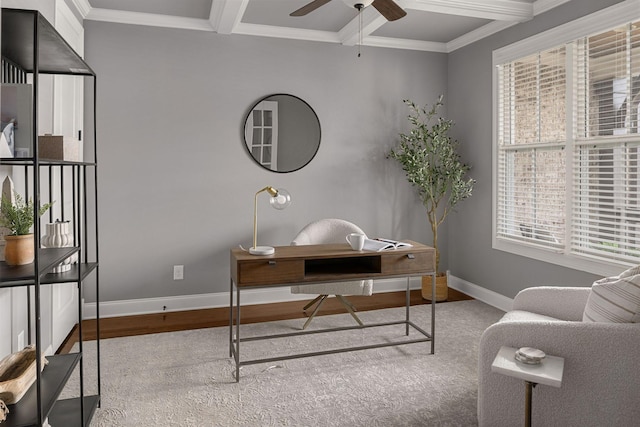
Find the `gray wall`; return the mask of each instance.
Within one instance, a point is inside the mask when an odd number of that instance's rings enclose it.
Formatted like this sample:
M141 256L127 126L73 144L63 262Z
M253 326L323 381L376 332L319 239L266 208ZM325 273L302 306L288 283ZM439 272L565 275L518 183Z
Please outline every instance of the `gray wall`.
M399 167L384 156L401 131L407 131L405 97L422 104L434 101L447 87L447 55L403 50L364 48L361 58L357 58L357 48L329 44L126 25L85 21L85 58L98 75L98 142L100 209L101 301L226 292L229 284L229 247L251 246L254 193L266 185L288 188L295 202L283 212L271 209L264 193L259 200L258 244L286 245L304 224L323 217L340 217L357 223L371 236L385 236L400 239L408 238L429 243L431 239L425 212ZM308 166L289 175L265 171L249 157L243 142L244 114L256 100L271 93L288 93L301 97L315 109L322 126L322 141L318 154ZM185 281L172 281L172 265L185 264ZM95 296L87 293L87 301L93 301Z
M462 154L465 160L473 165L472 175L477 181L473 197L463 203L448 224L449 230L449 265L453 275L508 297L513 297L520 290L530 286L544 284L559 284L573 286L590 286L597 276L492 249L492 51L619 2L614 0L572 1L537 17L526 23L510 28L478 42L455 51L448 56L448 77L449 115L457 124L453 132L462 143Z

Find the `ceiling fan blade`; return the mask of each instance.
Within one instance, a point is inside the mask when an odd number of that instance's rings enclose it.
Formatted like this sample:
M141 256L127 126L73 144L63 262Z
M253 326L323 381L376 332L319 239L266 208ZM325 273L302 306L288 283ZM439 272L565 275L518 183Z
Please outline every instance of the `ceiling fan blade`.
M394 21L403 17L407 14L405 11L392 0L374 0L372 4L377 11L381 14L389 21Z
M306 15L311 12L331 1L332 0L314 0L297 10L291 13L290 16L297 17Z

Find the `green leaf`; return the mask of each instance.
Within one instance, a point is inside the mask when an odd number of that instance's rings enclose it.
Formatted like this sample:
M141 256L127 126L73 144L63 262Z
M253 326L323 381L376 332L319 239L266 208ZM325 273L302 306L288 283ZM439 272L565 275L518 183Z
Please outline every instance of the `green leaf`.
M10 231L11 235L22 235L29 234L34 221L34 208L33 201L30 199L26 202L16 191L15 196L15 204L12 203L10 199L3 197L0 202L0 226L7 227ZM55 202L51 202L40 207L38 211L38 216L42 216Z
M454 125L453 121L437 116L439 110L443 105L443 97L442 94L432 106L420 107L410 100L403 100L410 112L408 120L413 127L408 133L401 133L397 146L389 151L387 157L394 159L399 163L405 173L407 180L416 190L420 199L427 210L428 216L434 236L434 246L436 250L436 268L438 268L439 256L437 245L437 228L458 203L472 195L473 186L476 181L465 176L471 167L461 162L458 152L458 141L453 139L448 133Z

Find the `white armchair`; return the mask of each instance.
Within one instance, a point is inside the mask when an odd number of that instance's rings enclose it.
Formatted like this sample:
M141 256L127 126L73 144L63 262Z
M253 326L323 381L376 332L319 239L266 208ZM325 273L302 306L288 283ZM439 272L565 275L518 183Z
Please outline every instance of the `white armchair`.
M524 421L525 390L524 381L490 371L492 363L501 346L538 348L551 355L565 358L562 384L560 388L539 385L533 389L532 424L536 426L589 427L637 426L640 419L640 323L595 323L582 321L584 310L591 288L549 287L534 287L522 291L515 297L512 311L507 312L502 319L484 332L479 343L478 392L478 426L494 427L523 425Z
M357 280L357 281L339 282L325 284L295 285L291 287L291 292L295 294L314 294L318 296L303 308L303 312L316 304L314 309L303 326L303 330L307 327L318 312L320 307L329 295L334 295L344 306L358 324L364 325L355 313L356 309L343 295L358 295L371 296L373 291L373 280ZM365 233L358 226L345 220L332 218L318 220L305 226L292 241L290 245L306 245L319 244L346 243L346 236L351 233Z

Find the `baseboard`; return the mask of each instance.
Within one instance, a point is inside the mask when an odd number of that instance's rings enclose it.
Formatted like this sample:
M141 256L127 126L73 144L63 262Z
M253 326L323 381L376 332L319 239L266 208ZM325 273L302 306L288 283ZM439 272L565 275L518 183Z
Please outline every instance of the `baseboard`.
M181 311L225 307L229 307L229 292L215 293L138 299L100 302L100 317L105 318L176 311ZM288 286L280 288L265 288L243 291L241 295L241 305L264 304L311 299L309 295L301 294L291 294ZM406 290L407 280L399 277L394 279L376 280L374 286L374 293L381 293ZM96 319L96 303L85 303L83 315L85 319ZM410 289L421 289L421 278L411 278L409 283Z
M225 307L229 306L229 292L216 293L127 300L100 302L100 317L104 318L176 311L181 311ZM514 300L454 276L449 275L449 287L504 311L509 311ZM289 288L266 288L242 291L241 305L265 304L309 299L309 295L299 294L291 294ZM405 290L407 285L406 279L387 279L374 281L374 293L392 292ZM84 319L96 319L96 303L84 303ZM421 278L410 278L409 286L412 290L421 288Z
M452 275L450 275L448 286L487 304L495 307L505 312L511 310L513 303L513 299L507 297Z

